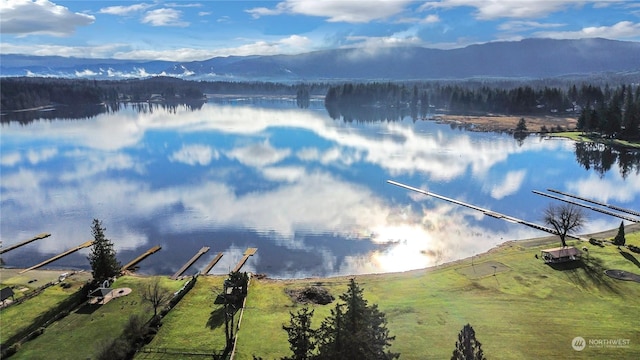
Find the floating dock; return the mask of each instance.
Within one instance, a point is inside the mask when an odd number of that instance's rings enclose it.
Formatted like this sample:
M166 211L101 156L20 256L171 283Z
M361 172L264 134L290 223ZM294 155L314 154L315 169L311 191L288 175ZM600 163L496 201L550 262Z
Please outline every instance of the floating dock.
M42 233L30 239L13 245L9 247L2 249L0 249L0 254L4 254L4 253L15 249L35 241L46 238L51 236L51 234L49 233Z
M141 261L150 255L160 250L162 246L156 245L145 252L128 263L121 268L121 271L125 271L132 268Z
M38 264L31 267L18 272L18 274L21 274L38 268L57 260L77 251L84 248L91 246L94 242L93 240L83 243L78 246L53 257Z
M221 253L220 251L216 256L207 266L203 271L202 274L207 275L210 271L217 263L221 258L223 255L222 251Z
M254 255L257 251L257 248L248 248L245 252L243 257L238 263L234 269L233 272L238 272L244 265L250 256Z
M640 212L630 209L628 209L605 203L570 194L562 192L557 190L551 189L547 189L548 191L560 194L566 196L574 198L587 202L591 203L612 209L618 211L630 214L635 216L640 217Z
M589 209L593 211L599 212L608 215L623 219L631 222L640 223L640 219L635 219L624 215L615 213L607 210L598 208L590 205L580 203L570 200L559 197L549 194L534 190L532 190L533 193L544 196L571 204Z
M517 218L490 210L479 207L474 205L440 195L391 180L387 180L387 183L429 196L443 200L481 212L486 215L513 223L517 223L555 235L559 235L557 231L553 229ZM572 238L578 240L586 241L587 240L574 235L566 234L566 237Z
M184 264L182 268L171 277L171 279L175 280L180 276L199 258L207 252L208 252L210 248L208 247L202 247L188 262Z

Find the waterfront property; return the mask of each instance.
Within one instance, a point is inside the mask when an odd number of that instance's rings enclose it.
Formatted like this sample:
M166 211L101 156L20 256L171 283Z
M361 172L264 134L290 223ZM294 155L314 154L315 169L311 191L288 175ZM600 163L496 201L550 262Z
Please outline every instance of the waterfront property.
M575 261L580 260L582 252L578 249L572 246L568 246L566 247L560 247L541 250L542 257L545 263L561 263Z

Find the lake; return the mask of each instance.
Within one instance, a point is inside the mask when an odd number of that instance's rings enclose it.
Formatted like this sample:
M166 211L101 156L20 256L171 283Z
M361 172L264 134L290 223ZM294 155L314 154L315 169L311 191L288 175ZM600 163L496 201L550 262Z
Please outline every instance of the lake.
M470 209L389 185L386 180L393 180L542 225L542 213L549 204L560 202L532 193L550 188L626 208L640 209L639 153L577 144L572 141L531 136L519 141L509 134L474 132L426 120L347 122L331 118L317 98L308 109L297 109L295 99L233 98L215 99L199 107L132 104L79 121L56 117L55 111L47 113L48 119L2 123L0 139L1 168L0 231L3 248L45 232L53 235L2 255L6 266L28 267L91 239L91 219L101 219L123 265L156 244L163 248L140 263L139 274L173 274L204 245L212 248L185 273L192 274L203 269L219 251L225 254L210 273L223 274L232 270L248 246L259 248L242 270L280 278L291 278L402 271L427 267L481 253L507 240L544 236L548 233L483 215ZM589 221L582 234L619 227L620 219L585 209ZM52 263L47 267L89 269L86 249Z

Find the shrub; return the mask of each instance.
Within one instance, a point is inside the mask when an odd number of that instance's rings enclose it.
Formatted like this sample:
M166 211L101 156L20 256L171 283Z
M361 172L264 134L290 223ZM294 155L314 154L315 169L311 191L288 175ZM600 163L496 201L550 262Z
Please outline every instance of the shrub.
M598 240L594 238L590 238L589 241L590 244L598 246L603 247L602 241Z
M632 245L628 245L627 248L631 251L635 253L640 253L640 247L639 247Z

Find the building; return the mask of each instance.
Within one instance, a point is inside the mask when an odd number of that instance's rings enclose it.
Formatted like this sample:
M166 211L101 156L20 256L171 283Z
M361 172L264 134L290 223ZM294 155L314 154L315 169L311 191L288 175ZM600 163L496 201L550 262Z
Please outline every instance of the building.
M543 260L547 263L560 263L573 261L580 260L582 253L580 250L572 246L565 247L560 247L541 250L541 255Z

